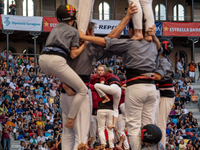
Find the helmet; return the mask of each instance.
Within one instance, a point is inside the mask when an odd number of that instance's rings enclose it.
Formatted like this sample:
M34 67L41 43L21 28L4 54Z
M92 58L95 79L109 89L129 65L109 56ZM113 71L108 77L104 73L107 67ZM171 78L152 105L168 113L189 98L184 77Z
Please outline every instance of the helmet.
M56 12L57 20L60 22L64 21L68 21L75 20L76 18L76 9L71 5L61 5L57 8Z
M170 55L171 51L172 53L173 47L173 43L167 38L161 38L159 39L162 44L163 52L164 54L169 55Z
M151 124L149 124L147 125L142 128L142 137L141 137L143 142L152 143L153 143L157 144L159 141L160 143L160 141L162 137L162 133L160 129L160 128L155 125Z

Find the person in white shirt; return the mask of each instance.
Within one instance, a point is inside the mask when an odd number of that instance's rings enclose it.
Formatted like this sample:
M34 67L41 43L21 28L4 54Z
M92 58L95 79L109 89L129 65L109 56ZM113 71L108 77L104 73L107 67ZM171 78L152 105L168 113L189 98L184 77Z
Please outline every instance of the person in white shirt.
M14 91L16 88L16 79L13 79L12 82L11 81L9 85Z
M52 85L52 88L50 90L50 96L55 97L56 95L56 91Z
M185 105L182 105L182 110L184 110L184 114L187 114L188 112L188 111L185 107Z
M27 82L27 80L24 80L23 88L24 86L24 89L27 85L29 87L30 86Z
M177 64L177 69L179 72L179 73L181 76L182 78L183 68L183 63L182 65L181 60L180 58Z
M44 143L46 141L45 136L44 136L42 131L41 130L39 137L38 135L37 140L38 142L42 141Z
M29 71L31 67L32 69L33 67L31 63L31 61L29 61L29 63L26 67Z
M25 67L23 61L20 66L21 68L21 70L22 72Z

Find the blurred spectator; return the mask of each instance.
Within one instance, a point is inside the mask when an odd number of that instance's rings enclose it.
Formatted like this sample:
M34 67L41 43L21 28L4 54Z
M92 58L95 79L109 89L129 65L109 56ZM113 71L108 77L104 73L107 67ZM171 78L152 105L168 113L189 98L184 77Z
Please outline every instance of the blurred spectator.
M182 78L183 68L183 64L181 63L181 59L179 59L177 65L177 69L179 72L179 73L181 76Z
M16 6L13 2L12 0L12 3L9 8L10 8L10 10L9 14L11 15L15 15L16 10Z
M191 60L193 61L188 64L189 76L193 83L195 74L196 63L195 65L194 60Z
M41 142L46 142L46 140L44 136L42 130L39 134L39 136L37 136L37 140L38 142L43 141Z
M177 82L181 77L181 76L179 72L179 70L177 70L174 75L174 80Z
M9 150L10 142L10 132L13 130L8 128L10 127L7 126L7 124L4 124L3 135L2 134L3 146L3 150L7 150L5 149Z

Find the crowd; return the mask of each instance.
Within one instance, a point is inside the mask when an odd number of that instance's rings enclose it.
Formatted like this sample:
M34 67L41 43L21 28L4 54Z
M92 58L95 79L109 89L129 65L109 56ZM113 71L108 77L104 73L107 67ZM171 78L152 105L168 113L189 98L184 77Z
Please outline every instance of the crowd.
M34 62L27 57L22 57L12 56L12 52L9 52L9 66L7 71L6 54L6 50L1 53L0 90L0 121L3 127L2 134L2 144L5 148L10 146L10 136L13 136L17 140L22 140L19 149L38 149L45 150L52 147L60 146L63 125L62 122L62 111L60 107L59 99L61 90L61 82L54 76L47 76L41 72L39 65L38 63L36 67L38 69L34 72ZM174 81L175 95L176 96L174 105L169 115L166 132L167 133L166 142L166 146L168 150L173 150L178 149L183 150L200 149L199 143L200 129L198 126L197 119L193 118L192 112L188 112L184 104L194 100L195 93L193 89L191 77L185 76L179 76L179 71L177 70ZM92 72L95 73L97 65L103 65L107 67L111 67L114 71L114 57L108 60L98 61ZM126 72L123 68L120 57L116 57L116 72L118 76L124 76ZM116 149L119 148L119 143L123 143L126 138L122 135L120 138L115 128L116 142ZM92 137L87 142L94 144L93 148L98 147L101 145L97 139L94 143L93 140L96 138ZM24 141L26 140L30 141L27 143ZM179 78L175 79L177 75Z

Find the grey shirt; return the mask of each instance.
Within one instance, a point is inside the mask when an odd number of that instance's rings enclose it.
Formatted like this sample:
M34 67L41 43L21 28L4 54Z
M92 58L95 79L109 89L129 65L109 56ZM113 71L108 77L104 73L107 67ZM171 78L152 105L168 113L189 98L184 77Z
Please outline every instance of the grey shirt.
M159 80L159 82L163 82L169 80L171 80L173 76L174 72L170 62L168 61L166 57L162 56L160 57L159 58L159 65L157 69L156 68L155 72L161 75L161 80Z
M165 149L162 143L160 141L157 146L157 144L151 144L150 146L151 150L161 150L165 150ZM147 146L144 146L144 148L143 146L141 150L150 150ZM158 148L159 146L159 149Z
M92 43L88 43L86 47L83 51L77 58L73 59L72 60L69 56L67 60L69 66L79 75L90 75L92 70L92 66L93 58L97 56L98 52L102 52L104 49L103 47L96 45Z
M66 51L64 52L70 53L70 48L73 47L79 47L79 35L78 30L77 30L73 27L69 25L65 22L60 22L60 23L56 25L50 33L48 37L46 42L46 46L54 46L62 49Z
M23 118L26 118L27 121L31 121L31 115L24 115Z
M135 41L132 39L120 39L112 38L114 39L109 38L105 38L106 42L106 50L110 50L117 54L118 53L122 53L123 61L123 65L124 69L135 69L148 72L154 72L156 65L156 60L158 53L158 51L155 43L153 42L148 42L145 40L139 41Z

